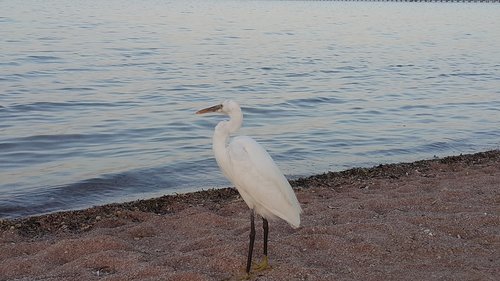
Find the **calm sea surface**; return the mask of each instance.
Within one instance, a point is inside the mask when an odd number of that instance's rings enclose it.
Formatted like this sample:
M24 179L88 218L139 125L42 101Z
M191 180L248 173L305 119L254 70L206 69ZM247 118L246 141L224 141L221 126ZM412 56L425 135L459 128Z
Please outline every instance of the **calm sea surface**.
M96 205L229 185L218 170L210 148L213 128L222 116L196 116L194 111L231 97L243 106L245 121L241 134L253 136L265 146L286 175L291 178L353 167L414 160L500 148L500 4L303 2L299 1L161 1L157 0L63 1L3 0L0 6L0 217L15 217Z

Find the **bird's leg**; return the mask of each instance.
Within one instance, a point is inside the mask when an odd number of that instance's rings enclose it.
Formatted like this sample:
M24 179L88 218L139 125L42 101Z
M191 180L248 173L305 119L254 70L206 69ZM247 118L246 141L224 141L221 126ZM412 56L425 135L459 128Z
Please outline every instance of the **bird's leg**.
M269 268L268 255L267 247L268 245L268 236L269 228L267 219L263 218L264 241L263 249L264 251L264 256L262 261L253 268L257 271L261 271Z
M264 247L263 245L264 256L268 257L267 256L268 254L267 250L268 242L268 236L269 228L267 219L263 218L263 222L264 240Z
M250 238L248 254L246 270L247 275L249 275L251 266L252 255L253 253L253 249L255 238L255 229L254 214L254 210L251 210L251 226L249 238Z

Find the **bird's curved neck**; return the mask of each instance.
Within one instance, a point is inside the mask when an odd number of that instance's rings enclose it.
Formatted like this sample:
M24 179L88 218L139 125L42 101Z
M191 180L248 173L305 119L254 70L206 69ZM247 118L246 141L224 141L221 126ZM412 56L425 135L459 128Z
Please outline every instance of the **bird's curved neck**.
M230 120L226 123L229 134L233 133L237 131L241 128L243 120L243 115L241 109L238 108L237 110L234 110L230 113L229 114Z
M226 136L226 138L230 136L230 134L234 133L240 129L242 125L243 119L243 115L241 109L237 108L239 109L235 109L229 113L228 112L229 118L229 120L224 121L220 122L223 123L216 126L215 134L224 135Z
M221 168L227 165L229 155L227 153L227 147L230 135L235 132L241 127L243 120L243 115L240 109L236 111L232 111L229 115L230 119L226 121L222 121L216 126L213 137L213 149L215 156L218 163ZM231 175L226 174L227 177Z

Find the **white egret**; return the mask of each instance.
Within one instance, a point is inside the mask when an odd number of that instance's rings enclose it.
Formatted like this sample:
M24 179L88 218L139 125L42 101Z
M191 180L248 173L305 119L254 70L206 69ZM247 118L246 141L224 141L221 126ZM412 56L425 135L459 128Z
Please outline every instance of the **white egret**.
M226 100L221 104L200 110L196 114L215 112L229 115L230 119L217 123L213 137L213 149L217 163L225 176L234 184L242 198L251 210L251 218L250 241L246 269L247 277L250 272L255 234L254 212L263 218L264 242L263 246L264 254L263 261L254 269L261 270L268 268L268 254L267 250L268 238L268 220L280 218L286 221L294 228L299 228L302 209L289 183L265 149L252 138L245 136L236 136L229 142L230 133L235 133L242 125L243 115L240 106L232 100Z

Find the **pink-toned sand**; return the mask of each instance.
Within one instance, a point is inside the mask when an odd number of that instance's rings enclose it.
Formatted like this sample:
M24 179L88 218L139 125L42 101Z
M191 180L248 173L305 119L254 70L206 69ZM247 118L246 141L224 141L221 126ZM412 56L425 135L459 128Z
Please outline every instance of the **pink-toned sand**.
M282 221L271 222L269 249L271 269L253 274L250 280L500 280L500 150L481 153L405 164L383 165L369 169L354 169L338 173L331 173L293 181L298 198L304 210L301 227L294 230ZM233 189L222 189L98 207L80 211L67 212L17 220L0 220L0 280L237 280L243 275L248 243L249 210ZM259 261L261 257L262 238L261 223L258 219L254 260Z

